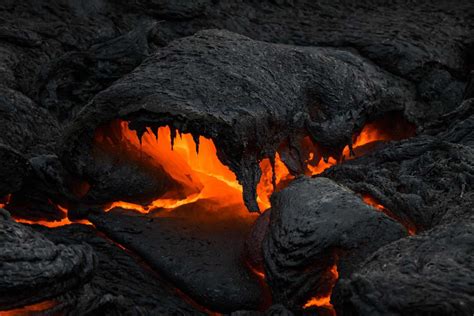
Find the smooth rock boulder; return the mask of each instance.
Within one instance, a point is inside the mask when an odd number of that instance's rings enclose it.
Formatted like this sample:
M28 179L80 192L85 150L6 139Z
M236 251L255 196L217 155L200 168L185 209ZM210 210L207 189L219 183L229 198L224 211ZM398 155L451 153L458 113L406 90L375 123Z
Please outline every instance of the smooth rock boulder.
M458 222L448 225L441 225L419 235L397 241L381 248L372 255L359 269L346 279L340 280L334 290L334 295L338 296L336 308L339 313L345 315L471 315L474 311L474 262L473 258L474 240L474 228L472 217L470 221Z
M273 302L282 304L296 310L300 309L311 297L331 295L330 285L334 283L334 268L340 277L347 276L359 268L361 263L380 247L406 236L407 232L403 226L365 203L355 193L327 178L311 178L303 177L293 181L287 188L273 195L269 228L263 244L263 250L266 278L272 290Z
M153 214L138 214L134 211L117 208L103 214L93 214L89 217L99 230L104 232L111 238L135 252L164 277L170 281L178 288L204 306L212 310L223 312L257 309L262 299L262 293L258 279L246 266L243 256L243 250L245 239L256 216L247 217L239 217L239 213L232 207L221 208L206 199L195 203L182 206L171 211L159 210Z

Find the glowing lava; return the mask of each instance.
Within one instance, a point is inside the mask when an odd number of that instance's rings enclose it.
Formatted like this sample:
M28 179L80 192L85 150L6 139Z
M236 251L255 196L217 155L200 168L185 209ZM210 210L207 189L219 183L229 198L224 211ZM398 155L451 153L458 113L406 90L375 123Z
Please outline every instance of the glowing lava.
M72 222L68 219L68 210L60 205L56 205L54 206L64 214L64 218L60 220L29 220L21 218L14 216L13 217L15 221L20 223L34 225L32 224L40 225L48 227L56 227L68 225L76 223L80 224L91 225L93 224L86 220L79 220Z
M51 309L57 305L57 302L52 300L48 300L50 301L46 301L39 303L30 305L15 309L4 311L0 311L0 316L20 316L35 315L39 315L43 313L41 312L46 312Z
M334 287L339 277L339 275L336 264L334 264L329 271L330 275L330 290L328 294L323 296L316 296L307 301L303 307L303 308L318 307L323 307L330 311L332 315L336 315L335 311L330 301L333 287Z
M409 235L415 235L416 233L416 229L413 224L401 221L398 217L395 216L392 212L382 205L374 198L368 194L363 194L362 197L363 201L367 204L372 206L373 207L377 210L385 214L389 217L397 221L403 225L407 230Z
M171 194L159 197L147 205L143 205L121 201L115 202L107 207L106 211L116 207L120 207L146 213L153 209L167 209L171 210L179 206L196 202L202 199L208 199L222 204L222 206L239 205L240 214L246 217L248 213L242 199L242 187L237 180L235 174L218 159L216 148L213 141L202 136L194 137L190 134L184 133L178 135L168 127L160 127L155 134L149 127L139 140L136 131L130 130L128 122L112 122L114 126L105 133L96 134L96 144L102 145L106 142L113 142L112 138L120 138L120 146L141 153L143 158L161 166L174 180L182 185L187 193L182 199ZM107 134L117 129L118 123L119 135L113 135ZM260 201L260 207L266 208L267 204Z

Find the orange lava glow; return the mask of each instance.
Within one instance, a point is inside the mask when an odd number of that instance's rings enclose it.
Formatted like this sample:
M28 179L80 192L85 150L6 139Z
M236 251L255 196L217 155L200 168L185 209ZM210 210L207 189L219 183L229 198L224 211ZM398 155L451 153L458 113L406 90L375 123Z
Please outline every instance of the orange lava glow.
M260 167L262 174L260 181L257 187L257 194L259 198L260 206L263 205L263 209L266 209L270 207L270 197L274 190L278 188L280 184L290 181L295 177L290 174L288 169L282 161L279 154L276 152L275 159L275 165L273 169L269 158L263 159L260 163Z
M86 220L79 220L72 222L67 218L68 211L67 209L59 205L55 205L59 211L60 210L63 213L65 217L60 220L53 221L47 220L29 220L13 216L13 217L15 221L20 223L34 225L32 224L40 225L53 228L56 227L68 225L76 223L79 224L91 225L93 224Z
M11 194L9 194L1 198L0 199L0 208L4 208L9 202L11 198Z
M41 314L41 312L45 312L49 310L57 305L57 302L52 300L48 300L50 301L46 301L39 303L30 305L15 309L4 311L0 311L0 316L23 316Z
M408 223L402 222L397 218L394 216L392 212L382 205L371 196L367 194L363 194L362 197L363 201L367 204L373 207L377 210L384 213L385 214L395 220L401 223L407 230L409 235L414 235L416 234L416 230L414 226L413 225Z
M317 296L310 299L304 304L303 308L318 307L323 307L327 309L331 312L332 315L336 315L335 311L330 301L331 296L332 292L332 289L335 285L339 277L339 275L336 264L334 264L329 271L330 275L331 285L331 290L327 295L321 296Z
M130 129L128 122L113 122L119 125L120 146L124 146L130 150L141 153L142 158L160 166L177 182L181 184L185 193L184 197L173 196L173 192L160 197L147 205L143 205L121 201L114 202L106 208L106 211L116 207L134 210L143 213L147 213L154 209L166 209L171 210L179 206L195 202L202 199L206 199L221 203L223 206L238 205L242 216L249 214L243 203L242 194L242 187L237 180L235 174L218 159L216 147L211 139L199 135L199 146L197 147L192 135L185 133L177 135L171 142L172 131L169 127L160 127L157 132L158 138L149 127L139 140L136 132ZM111 137L118 137L96 132L96 144L100 146L107 142L114 142ZM260 201L260 207L266 208L267 204ZM113 130L108 130L109 134Z
M416 127L412 124L408 122L399 114L390 114L390 113L375 121L366 124L361 131L361 132L353 137L353 145L352 145L356 158L364 153L363 152L359 153L356 149L372 143L406 139L415 135L416 131ZM350 160L351 156L349 146L346 146L343 151L343 157Z

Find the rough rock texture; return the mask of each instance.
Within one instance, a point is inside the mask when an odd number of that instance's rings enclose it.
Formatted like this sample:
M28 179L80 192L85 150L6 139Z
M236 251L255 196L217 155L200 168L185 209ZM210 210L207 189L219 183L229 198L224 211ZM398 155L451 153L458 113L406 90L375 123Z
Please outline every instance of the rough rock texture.
M472 278L474 271L474 264L472 253L474 246L474 226L472 221L458 222L448 225L441 225L419 235L397 241L379 249L354 273L349 278L340 280L334 290L334 296L341 296L336 302L344 302L335 306L338 312L345 315L471 315L474 311L474 289Z
M326 171L323 175L347 186L358 193L368 193L403 221L411 223L419 230L425 230L442 223L451 216L450 211L454 206L458 206L465 211L457 215L467 218L473 211L466 207L466 203L471 203L471 194L465 194L471 192L474 184L474 150L470 147L445 141L440 137L421 136L410 140L389 144L384 148L365 156L334 167Z
M244 198L249 210L258 210L255 198L255 188L260 178L259 160L266 154L275 152L280 143L295 134L309 134L332 153L336 153L351 141L353 132L361 127L370 116L396 110L402 111L415 100L415 95L408 82L394 76L361 57L346 51L326 48L306 48L271 44L257 41L229 32L213 30L200 32L193 36L175 41L149 58L130 74L99 94L83 109L70 130L65 146L64 159L70 162L78 175L87 178L91 176L84 163L93 164L89 155L93 132L100 125L118 118L128 119L132 121L131 127L137 130L140 135L146 126L156 127L168 124L181 131L204 135L213 139L218 149L218 157L234 171L244 187Z
M69 246L80 244L87 244L93 249L98 259L98 263L93 276L83 289L72 291L55 299L59 302L55 310L67 311L68 315L101 314L114 315L134 314L139 315L167 315L171 314L188 315L197 315L202 314L199 309L189 303L189 299L185 297L161 279L143 263L103 236L99 235L97 231L90 226L76 224L51 229L38 226L32 227L46 236L51 241Z
M0 272L0 310L6 310L34 303L57 296L80 286L89 280L97 264L97 258L90 247L85 245L74 245L68 246L53 243L42 235L21 224L15 222L9 218L9 214L4 210L0 208L0 261L2 265Z
M137 253L164 277L203 306L216 311L225 312L246 309L258 309L262 294L257 277L247 270L242 254L245 237L250 229L252 220L234 216L235 210L230 207L226 209L212 209L212 202L203 200L199 203L183 206L174 210L170 213L163 211L153 215L139 215L130 210L116 209L101 215L91 215L90 219L99 229L118 242Z
M274 303L281 303L293 309L297 309L306 303L312 296L329 294L330 289L325 288L329 282L327 272L335 265L340 276L350 275L369 255L380 247L407 235L403 226L366 204L350 190L326 178L308 178L304 177L293 181L287 188L273 195L269 229L263 244L264 261L267 280L272 290Z

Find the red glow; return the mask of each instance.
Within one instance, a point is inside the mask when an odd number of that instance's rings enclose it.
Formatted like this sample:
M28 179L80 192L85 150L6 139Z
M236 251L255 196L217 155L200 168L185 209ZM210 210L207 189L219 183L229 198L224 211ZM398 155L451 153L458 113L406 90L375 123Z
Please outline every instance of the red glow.
M57 305L57 302L56 302L52 300L48 300L50 301L46 301L39 303L30 305L15 309L4 311L0 311L0 316L24 316L41 314L41 312L45 312L49 310Z

